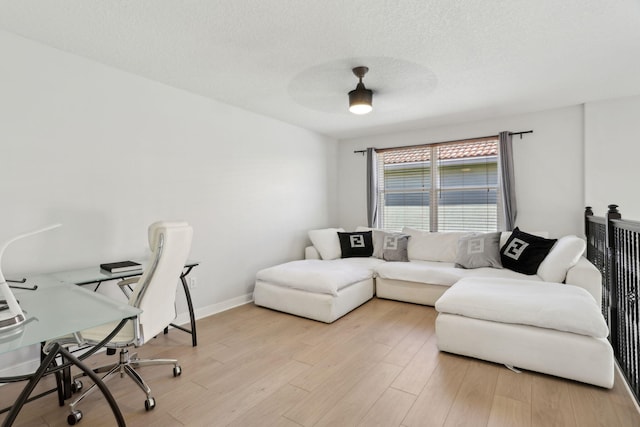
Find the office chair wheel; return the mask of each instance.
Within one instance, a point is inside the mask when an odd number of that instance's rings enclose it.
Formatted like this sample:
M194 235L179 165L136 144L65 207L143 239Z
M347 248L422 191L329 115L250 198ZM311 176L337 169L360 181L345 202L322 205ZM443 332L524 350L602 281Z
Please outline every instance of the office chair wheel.
M71 384L70 386L72 393L76 393L82 390L83 389L83 385L82 381L78 380L74 380Z
M148 411L149 411L156 407L154 406L156 405L155 400L153 397L148 397L145 401L145 410Z
M174 366L173 371L173 376L176 377L181 375L182 371L181 367L178 365L179 366Z
M68 415L67 420L68 424L70 425L74 425L78 423L82 418L82 412L78 410L74 410L71 414Z

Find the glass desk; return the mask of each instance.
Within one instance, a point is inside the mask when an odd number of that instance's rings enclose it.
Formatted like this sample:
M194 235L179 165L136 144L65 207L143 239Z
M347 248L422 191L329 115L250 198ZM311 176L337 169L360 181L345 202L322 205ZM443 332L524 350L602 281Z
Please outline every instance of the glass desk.
M28 284L38 286L37 290L27 290L13 289L26 318L26 322L16 327L0 331L0 353L5 353L79 331L112 322L121 321L119 325L103 344L107 342L125 324L127 319L136 317L142 310L74 285L61 283L48 275L29 277ZM125 425L120 411L107 388L95 374L80 361L97 351L100 345L78 358L72 355L65 349L56 344L42 362L36 373L21 376L0 378L0 382L29 381L7 415L2 425L10 427L38 382L45 375L60 371L74 364L94 380L99 382L98 386L107 399L119 425ZM56 367L51 364L59 354L70 363Z
M113 280L118 280L141 275L148 261L144 261L136 260L141 264L142 268L138 270L115 273L110 273L101 269L97 266L88 268L78 269L47 274L47 276L64 283L83 285L96 284L94 291L98 289L102 282ZM192 336L192 346L197 346L197 341L196 320L191 295L186 279L194 267L198 266L199 262L191 260L187 260L180 278L185 295L189 313L190 321L190 330L179 325L170 324L175 328L191 334ZM165 329L166 334L169 329Z

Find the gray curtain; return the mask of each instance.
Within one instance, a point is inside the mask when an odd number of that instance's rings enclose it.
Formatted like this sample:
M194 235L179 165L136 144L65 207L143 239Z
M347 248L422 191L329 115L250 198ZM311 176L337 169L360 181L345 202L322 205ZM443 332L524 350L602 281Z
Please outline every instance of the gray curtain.
M499 133L500 180L500 186L502 193L503 216L504 216L506 230L511 232L514 228L517 215L517 209L513 162L512 136L509 131L504 131Z
M367 148L366 152L367 158L367 214L368 226L374 228L378 228L378 206L377 171L377 156L374 148Z

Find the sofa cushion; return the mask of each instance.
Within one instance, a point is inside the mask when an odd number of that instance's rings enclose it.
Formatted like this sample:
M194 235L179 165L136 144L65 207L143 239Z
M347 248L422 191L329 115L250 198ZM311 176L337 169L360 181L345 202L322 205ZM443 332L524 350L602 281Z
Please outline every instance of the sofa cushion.
M257 280L280 286L316 293L337 295L339 290L351 285L373 277L375 266L385 262L374 258L348 258L350 259L322 260L301 260L288 262L258 271L256 275Z
M553 283L522 280L487 278L469 278L461 280L451 287L436 303L436 310L441 313L455 314L467 317L504 323L527 325L585 335L600 338L607 338L608 328L597 304L587 291L576 286Z
M461 236L458 241L458 250L455 262L457 267L471 269L483 267L487 267L502 268L502 264L500 258L500 232L492 232L494 233L475 234L467 236Z
M539 266L556 242L556 239L547 239L540 237L521 231L516 227L507 241L501 250L501 261L503 266L514 271L528 275L535 275Z
M570 235L562 237L558 240L549 253L544 259L538 268L537 273L544 281L551 282L564 282L568 270L576 265L586 248L586 242L582 239L574 235Z
M308 235L313 245L318 251L323 260L329 260L336 259L341 257L341 249L339 239L337 233L346 231L342 228L326 228L328 229L309 230Z
M468 232L429 232L415 229L408 227L404 227L402 232L412 237L408 241L408 258L411 260L436 261L452 263L455 262L458 248L458 239L462 236L468 235Z
M470 269L456 269L461 271L461 275L465 278L487 278L510 279L518 280L541 281L540 277L536 275L526 275L506 268L500 269L489 267L480 267L482 268Z
M373 244L372 231L364 231L360 232L337 232L341 250L341 258L362 257L368 257L372 256L374 247Z
M473 269L466 269L456 268L454 263L415 260L408 263L384 263L377 266L376 269L377 276L385 279L396 280L444 286L451 286L459 280L467 277L488 278L502 278L509 279L538 281L542 280L537 275L529 276L507 269L498 269L489 267L485 267Z
M425 261L415 260L408 263L387 263L379 265L376 270L378 276L385 279L399 280L419 283L423 283L435 285L450 286L459 280L464 277L464 270L456 268L453 263L448 263L433 261Z

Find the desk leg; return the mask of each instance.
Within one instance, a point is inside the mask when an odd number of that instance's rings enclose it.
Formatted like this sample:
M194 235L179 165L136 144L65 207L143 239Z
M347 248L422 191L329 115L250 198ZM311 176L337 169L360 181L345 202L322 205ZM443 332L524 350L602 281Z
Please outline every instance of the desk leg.
M190 317L191 326L192 342L192 346L197 346L196 322L194 310L192 301L190 293L187 282L186 283L185 275L181 275L181 280L184 290L188 306L189 313Z
M72 396L71 386L72 378L71 374L70 367L68 367L61 371L55 371L56 385L57 393L59 402L59 406L64 406L64 402ZM40 347L40 358L42 364L47 355L44 351L44 342L42 342ZM62 363L64 366L65 362L64 357L62 357Z
M71 361L74 365L78 367L95 382L108 402L115 417L119 427L127 427L124 418L115 400L106 386L98 376L78 359L58 344L55 344L51 352L45 357L40 366L31 378L21 393L7 416L3 422L2 427L8 427L12 425L24 405L40 380L46 374L48 369L58 354L62 355L64 359Z
M197 346L197 341L196 322L194 310L192 301L188 285L185 277L189 274L193 267L189 267L186 272L181 275L180 278L182 284L186 299L188 307L190 319L190 323L191 329L189 330L185 328L175 324L171 324L173 327L189 333L192 335L192 345L193 347ZM168 333L168 328L165 328L164 333Z

